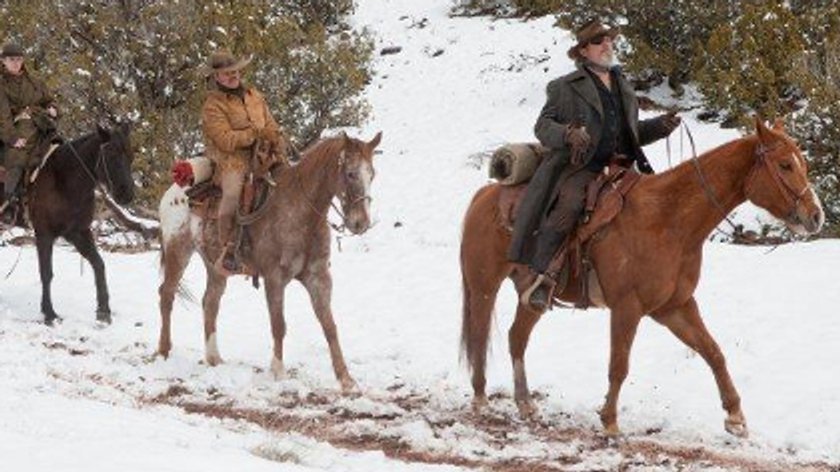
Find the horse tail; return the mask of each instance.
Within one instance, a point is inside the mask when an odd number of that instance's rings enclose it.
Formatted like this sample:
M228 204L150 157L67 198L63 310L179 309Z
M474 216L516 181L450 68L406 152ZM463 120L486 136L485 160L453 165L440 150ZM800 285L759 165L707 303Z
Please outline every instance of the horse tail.
M467 361L469 371L475 375L476 371L483 376L487 354L494 309L495 295L499 282L495 280L497 275L504 279L504 274L493 274L498 271L491 261L497 258L487 252L492 250L492 244L488 246L488 229L495 227L495 192L491 191L492 185L481 189L477 192L469 206L463 223L460 257L460 263L462 278L462 324L460 345L461 349L461 361Z

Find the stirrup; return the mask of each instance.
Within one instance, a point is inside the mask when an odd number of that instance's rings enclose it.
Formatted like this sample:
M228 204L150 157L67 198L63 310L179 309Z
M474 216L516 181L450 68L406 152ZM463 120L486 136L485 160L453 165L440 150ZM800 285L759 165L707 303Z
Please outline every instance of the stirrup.
M226 244L220 255L214 263L214 267L218 271L226 276L241 274L244 266L236 255L236 250L233 244Z
M551 307L554 290L556 283L552 278L543 273L540 273L535 280L522 294L520 298L520 303L527 306L537 309L541 311L545 311ZM531 299L535 292L544 286L547 292L545 306L534 306Z

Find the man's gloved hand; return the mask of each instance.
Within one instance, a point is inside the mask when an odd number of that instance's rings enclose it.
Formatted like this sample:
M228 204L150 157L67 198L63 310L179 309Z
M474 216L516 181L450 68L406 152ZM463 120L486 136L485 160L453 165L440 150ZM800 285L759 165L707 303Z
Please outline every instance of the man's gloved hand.
M279 133L275 130L271 128L267 127L260 128L262 129L257 129L256 134L256 139L270 142L275 143L280 139Z
M570 124L567 128L565 136L565 141L571 152L571 163L575 165L581 165L586 155L588 149L591 143L591 138L583 125Z
M660 117L660 123L662 128L665 132L666 136L671 134L681 123L681 117L677 116L676 111L671 111L666 114Z

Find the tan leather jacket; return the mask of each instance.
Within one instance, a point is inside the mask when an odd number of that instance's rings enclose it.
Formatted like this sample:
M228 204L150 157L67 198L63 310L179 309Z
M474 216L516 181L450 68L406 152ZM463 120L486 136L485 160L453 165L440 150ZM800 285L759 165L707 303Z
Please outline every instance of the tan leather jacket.
M265 128L274 136L281 136L280 128L268 109L264 96L254 88L245 86L243 96L215 89L209 91L202 110L202 125L207 156L217 164L221 171L234 168L240 170L246 167L251 154L251 149L259 130Z

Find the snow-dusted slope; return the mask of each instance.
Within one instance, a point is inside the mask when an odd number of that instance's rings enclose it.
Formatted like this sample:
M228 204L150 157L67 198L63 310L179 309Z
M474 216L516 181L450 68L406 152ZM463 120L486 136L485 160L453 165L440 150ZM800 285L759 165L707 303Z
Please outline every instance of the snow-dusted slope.
M840 266L840 245L832 240L767 249L709 244L698 297L706 322L726 354L752 433L750 441L735 441L723 432L723 416L712 375L701 360L655 323L642 322L634 349L630 375L621 396L620 418L630 445L596 448L597 414L607 385L608 317L604 311L554 311L536 326L526 359L531 385L540 395L541 426L524 424L514 416L506 335L516 301L511 289L502 291L488 372L492 399L490 421L471 417L469 379L457 359L460 324L460 278L457 255L462 214L474 192L486 182L486 168L473 156L507 141L529 141L547 81L569 70L570 35L551 27L551 18L528 21L448 18L448 0L361 0L354 24L374 31L378 47L402 46L401 53L377 57L377 76L367 92L375 116L363 130L351 130L368 140L378 129L384 132L373 191L376 225L363 237L342 237L333 254L334 294L333 307L347 361L363 392L357 398L339 396L323 337L302 288L293 284L287 291L286 361L291 378L277 382L266 373L272 346L263 296L241 278L230 282L219 322L219 347L227 363L214 369L203 364L201 307L186 302L175 307L173 356L168 361L152 358L157 336L157 254L105 255L116 318L112 327L95 328L92 273L69 248L56 250L54 302L66 323L52 330L37 323L40 292L34 248L0 247L0 269L5 273L21 257L13 274L0 284L0 449L4 463L25 470L328 470L452 470L459 467L401 463L372 452L353 452L324 444L326 440L350 449L381 447L401 459L441 461L469 466L531 462L584 470L656 464L659 470L674 470L682 464L666 458L658 462L632 448L648 441L670 449L705 450L767 464L763 460L840 462L840 382L833 374L840 349L835 268ZM734 133L696 122L686 114L700 151L736 137ZM187 271L188 286L200 296L205 278L197 260ZM668 166L665 142L647 150L657 169ZM688 158L689 148L676 135L670 143L672 162ZM748 467L736 461L702 458L696 468ZM167 405L191 406L226 419L214 419ZM256 412L267 412L284 421L261 423ZM583 437L562 437L566 429L584 431Z

